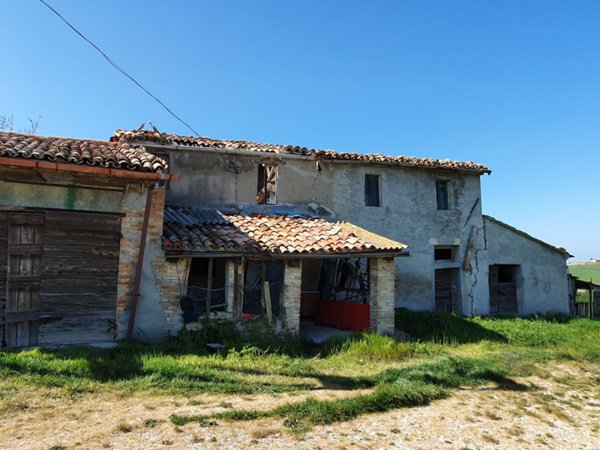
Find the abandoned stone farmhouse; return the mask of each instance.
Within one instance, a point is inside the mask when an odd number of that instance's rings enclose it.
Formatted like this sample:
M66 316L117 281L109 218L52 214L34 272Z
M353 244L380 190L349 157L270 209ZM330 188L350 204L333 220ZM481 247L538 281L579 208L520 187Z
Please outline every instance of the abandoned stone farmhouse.
M570 254L482 213L481 177L491 173L487 167L470 162L352 153L164 134L154 130L117 131L108 141L35 136L0 132L0 332L3 347L74 344L104 344L127 338L157 340L208 320L251 320L261 316L278 330L296 333L309 326L394 333L394 309L399 307L473 315L569 312L571 307L566 261Z

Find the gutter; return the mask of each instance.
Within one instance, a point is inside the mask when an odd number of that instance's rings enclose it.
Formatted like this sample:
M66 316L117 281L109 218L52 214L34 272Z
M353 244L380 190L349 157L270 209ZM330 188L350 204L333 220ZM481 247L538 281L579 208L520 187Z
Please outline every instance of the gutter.
M139 296L139 291L141 279L144 258L149 220L152 196L154 185L149 185L147 191L147 196L144 214L144 216L137 260L135 276L131 302L131 306L128 324L127 335L128 340L132 339Z
M176 175L152 172L142 172L123 169L104 168L102 167L53 162L49 161L25 159L20 159L8 157L0 157L0 165L4 165L49 170L73 172L84 174L99 175L138 180L159 181L179 181L180 177Z

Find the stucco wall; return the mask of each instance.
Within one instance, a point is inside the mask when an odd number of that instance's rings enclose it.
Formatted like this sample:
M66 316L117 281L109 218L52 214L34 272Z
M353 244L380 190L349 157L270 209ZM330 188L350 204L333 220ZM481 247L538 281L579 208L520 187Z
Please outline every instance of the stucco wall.
M260 163L278 165L277 183L277 204L307 204L311 203L326 204L331 202L331 190L332 176L324 171L317 171L316 161L265 156L226 154L220 154L199 150L168 150L164 148L150 149L151 151L168 152L170 163L170 172L181 176L181 180L175 183L171 183L167 192L167 204L179 205L242 204L255 204L258 184L258 167Z
M67 186L42 185L4 181L0 181L0 206L13 206L93 211L110 212L121 212L122 190L97 189L77 186L73 185Z
M353 164L335 164L332 205L326 205L333 209L338 217L374 232L407 244L410 251L410 258L396 258L396 306L419 310L432 310L434 306L434 268L461 268L472 225L476 229L475 249L479 249L474 255L472 272L460 270L461 314L486 314L487 288L484 283L477 283L482 269L481 260L484 247L480 192L480 176L475 174ZM381 207L364 206L364 180L365 174L381 175ZM449 210L438 210L436 200L436 180L450 180ZM451 262L435 263L434 258L435 245L457 247L455 260Z
M560 253L551 249L536 241L520 234L492 220L485 218L485 225L489 265L498 264L517 265L521 267L517 272L518 305L520 315L528 315L538 313L560 312L569 313L569 284L565 257ZM487 282L487 274L483 281Z
M434 309L434 276L436 267L461 268L472 226L476 229L475 252L472 272L460 270L460 312L464 314L486 314L489 309L487 283L477 283L481 267L479 263L485 251L480 195L480 175L461 172L392 167L363 164L321 162L319 172L315 161L285 158L270 154L264 156L229 154L217 154L201 150L170 149L166 147L149 147L151 151L169 153L171 172L181 176L181 181L171 184L167 192L167 204L191 205L222 204L254 204L257 190L258 164L278 164L277 204L318 204L334 211L337 218L349 221L374 232L408 244L411 254L409 258L397 258L397 276L396 305L421 310ZM364 202L364 174L376 174L381 176L381 207L367 207ZM448 210L437 210L436 197L436 180L450 180L450 202ZM434 263L435 245L457 246L456 258L453 262Z

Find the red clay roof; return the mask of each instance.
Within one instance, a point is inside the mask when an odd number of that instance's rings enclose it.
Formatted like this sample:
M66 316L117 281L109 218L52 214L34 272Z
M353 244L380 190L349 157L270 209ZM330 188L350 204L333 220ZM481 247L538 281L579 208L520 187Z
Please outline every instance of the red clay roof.
M0 132L0 157L41 160L63 163L129 170L129 171L162 172L167 171L167 165L165 161L146 151L143 146L134 146L130 144L91 140L30 135L11 132Z
M471 162L464 162L448 160L442 160L431 158L421 158L405 156L391 156L380 154L367 154L338 152L331 150L310 149L303 147L286 145L268 144L237 140L217 140L205 137L184 136L162 133L158 131L142 130L127 131L123 130L117 130L111 140L117 142L151 142L163 145L175 145L195 148L228 149L235 149L269 153L308 156L321 160L361 161L369 163L408 167L414 167L434 169L443 169L481 173L491 173L491 170L484 165Z
M329 222L321 218L292 216L287 214L271 215L262 214L224 213L212 208L167 207L165 208L163 249L173 253L249 254L290 255L321 255L378 253L407 254L407 245L380 236L345 222Z

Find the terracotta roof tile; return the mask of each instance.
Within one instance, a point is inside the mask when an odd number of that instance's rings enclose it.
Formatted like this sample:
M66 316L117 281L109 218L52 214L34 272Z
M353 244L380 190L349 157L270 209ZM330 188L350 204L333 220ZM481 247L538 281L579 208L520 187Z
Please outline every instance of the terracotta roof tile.
M135 171L154 172L166 172L167 166L165 161L150 153L142 146L123 143L67 138L38 136L9 132L0 132L0 157L43 160L61 163L67 163Z
M195 148L234 149L279 154L287 154L313 157L318 160L363 161L369 163L408 167L414 167L436 169L445 169L481 173L491 173L490 169L484 165L471 162L452 161L447 159L443 160L432 158L421 158L406 156L392 156L380 154L368 154L341 152L330 150L309 149L305 147L287 145L267 144L238 140L218 140L205 137L184 136L162 133L157 131L141 130L128 131L122 130L117 130L111 140L117 142L152 142L161 145L175 145Z
M266 215L262 214L226 213L209 208L171 207L167 206L165 210L163 247L165 250L198 253L225 253L286 255L319 254L376 253L406 253L406 245L369 232L346 222L329 222L321 218L294 216L283 214Z

